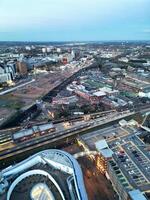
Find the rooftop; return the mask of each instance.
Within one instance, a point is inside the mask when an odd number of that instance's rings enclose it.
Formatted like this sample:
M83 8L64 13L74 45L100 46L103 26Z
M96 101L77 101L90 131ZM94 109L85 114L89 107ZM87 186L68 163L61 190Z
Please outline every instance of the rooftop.
M111 158L113 154L113 151L112 150L108 148L109 149L104 149L100 150L100 152L103 156L103 157L107 158Z
M69 154L63 151L57 150L46 150L36 154L21 162L13 166L11 166L1 171L0 188L0 199L14 200L18 200L22 199L23 200L30 199L34 200L37 199L41 200L45 199L50 200L71 200L69 199L86 200L87 196L84 186L81 169L80 169L79 165L75 159Z
M95 131L88 133L84 135L80 136L80 141L84 147L90 149L88 150L93 150L97 149L105 158L113 158L107 162L112 166L115 175L119 181L123 186L127 192L136 189L140 190L143 193L149 193L150 189L150 150L149 146L144 143L140 138L143 130L139 128L138 124L135 120L125 121L120 120L120 123Z
M108 148L108 144L107 144L106 140L99 140L99 141L95 143L97 149L100 150L105 149L103 148Z
M106 94L106 93L102 91L98 91L98 92L93 93L93 95L97 96L98 97L107 95Z
M130 191L129 194L133 200L146 200L145 196L138 190L132 190L134 191Z
M109 145L113 150L114 154L113 155L113 159L125 178L133 188L138 189L143 192L148 192L150 189L150 154L147 148L148 148L140 138L134 133L121 138L120 140L117 139L112 142L109 143Z

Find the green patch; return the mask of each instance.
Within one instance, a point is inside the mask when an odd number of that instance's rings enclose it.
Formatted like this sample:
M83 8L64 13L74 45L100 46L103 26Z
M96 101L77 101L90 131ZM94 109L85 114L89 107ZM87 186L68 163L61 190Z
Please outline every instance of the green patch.
M21 109L22 105L23 107L23 102L16 100L12 98L13 99L9 98L8 97L8 96L3 97L5 96L1 97L0 98L0 107L7 108L13 110L17 110Z
M86 80L86 84L87 83L92 86L98 88L107 87L112 88L112 86L105 83L100 82L92 80L88 80L90 79Z
M128 97L137 97L139 95L136 93L123 91L119 93L122 95Z

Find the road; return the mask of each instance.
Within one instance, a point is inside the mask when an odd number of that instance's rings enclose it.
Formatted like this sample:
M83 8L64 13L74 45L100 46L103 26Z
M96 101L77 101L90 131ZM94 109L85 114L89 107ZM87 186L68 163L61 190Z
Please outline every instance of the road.
M74 78L81 74L83 71L89 69L91 67L96 65L96 63L89 62L89 63L84 65L76 71L71 76L67 78L62 82L57 85L57 86L52 89L46 94L41 98L43 99L41 100L50 102L52 101L52 97L54 97L64 88L70 83L74 80ZM34 116L34 115L37 111L37 107L35 103L33 105L26 110L19 114L10 121L7 122L1 125L0 128L6 128L16 126L18 125L29 117ZM12 91L15 89L13 88L12 88L9 90L13 89ZM5 93L0 94L2 95Z
M61 140L66 138L66 139L70 137L75 137L79 134L85 133L85 132L97 127L98 129L101 125L118 120L131 115L134 114L129 112L130 113L123 113L118 115L118 113L117 112L114 117L114 114L114 113L105 117L90 120L89 122L84 121L81 123L76 123L79 124L68 129L63 129L62 131L62 125L60 126L56 132L48 134L38 137L36 137L30 140L20 143L16 144L11 141L9 147L9 143L6 143L5 147L4 145L5 143L1 145L0 158L1 161L6 155L6 157L10 155L8 154L14 154L14 156L17 152L21 152L19 153L26 151L26 149L33 149L37 147L38 146L42 146L45 144L47 144Z
M59 123L59 122L54 123L57 129L57 131L66 130L70 128L72 128L84 124L88 123L83 120L84 116L82 116L76 119L68 120L73 124L69 126L65 126L64 128L63 121ZM4 143L12 140L12 133L18 131L16 130L22 129L25 127L23 126L19 126L21 127L17 127L1 130L0 131L0 144L3 144ZM110 114L113 113L117 113L113 110L111 111L107 112L109 111L104 112L100 112L93 114L95 113L91 114L92 119L93 118L99 118L101 117L101 121L102 120L106 117L105 116ZM32 126L35 125L39 125L34 123L33 122ZM99 121L98 119L95 119L95 122L94 123L96 123L96 121ZM102 117L103 115L104 117ZM7 148L9 148L8 146Z
M27 85L31 83L35 82L35 79L32 79L31 81L24 83L20 85L16 86L4 91L0 92L0 96L4 95L13 91L17 89Z
M86 132L89 132L94 129L98 129L105 124L110 123L129 117L133 116L135 113L136 112L125 111L123 112L117 113L119 112L114 113L110 113L106 116L101 117L92 119L88 121L85 121L83 120L76 123L74 125L64 129L62 124L58 124L57 126L57 130L56 132L41 136L33 138L33 139L20 143L16 144L11 140L10 142L10 134L6 135L6 138L4 138L4 134L0 134L0 137L3 139L1 140L7 139L5 140L9 140L4 143L0 144L0 160L2 160L5 156L9 158L9 154L15 155L18 151L20 153L26 151L26 149L33 149L37 147L42 146L46 144L51 144L57 141L57 142L68 138L73 137L75 138L77 135L82 134Z

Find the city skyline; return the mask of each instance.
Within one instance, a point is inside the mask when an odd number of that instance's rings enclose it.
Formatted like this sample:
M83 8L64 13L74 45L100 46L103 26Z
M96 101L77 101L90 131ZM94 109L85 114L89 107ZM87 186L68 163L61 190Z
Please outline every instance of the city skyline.
M6 0L0 0L0 21L0 41L92 41L115 40L150 40L150 14L149 12L150 0L126 0L118 1L108 0L107 3L103 0L86 1L84 0L78 1L62 0L61 2L57 0L50 0L38 1L32 0L22 1L16 0L12 1Z
M150 63L150 17L149 8L150 0L106 0L95 0L91 1L85 0L25 0L0 0L0 200L28 200L42 198L46 199L75 200L150 200Z

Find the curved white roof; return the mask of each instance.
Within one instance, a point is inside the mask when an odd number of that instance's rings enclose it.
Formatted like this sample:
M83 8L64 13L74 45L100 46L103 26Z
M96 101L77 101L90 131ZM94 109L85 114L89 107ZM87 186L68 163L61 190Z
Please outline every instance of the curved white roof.
M61 195L62 199L64 199L63 193L60 186L51 174L49 170L54 169L59 171L63 176L72 177L73 180L76 193L77 196L75 198L78 200L88 200L85 188L81 169L78 163L73 156L63 151L54 149L48 149L50 150L45 150L38 153L19 163L6 169L1 171L1 175L2 179L12 183L8 189L7 200L10 200L11 193L18 184L19 183L24 179L33 175L37 176L41 174L42 175L48 177L48 178L55 186ZM39 165L47 166L49 168L47 169L41 168L37 169ZM70 186L66 184L64 187L67 187L67 190L72 193L72 191L70 191ZM5 189L9 186L7 185L3 188ZM0 182L0 188L3 183ZM39 182L35 182L32 184L36 184ZM20 174L18 177L16 175ZM33 167L36 166L36 169ZM45 190L45 194L46 196L46 192Z

